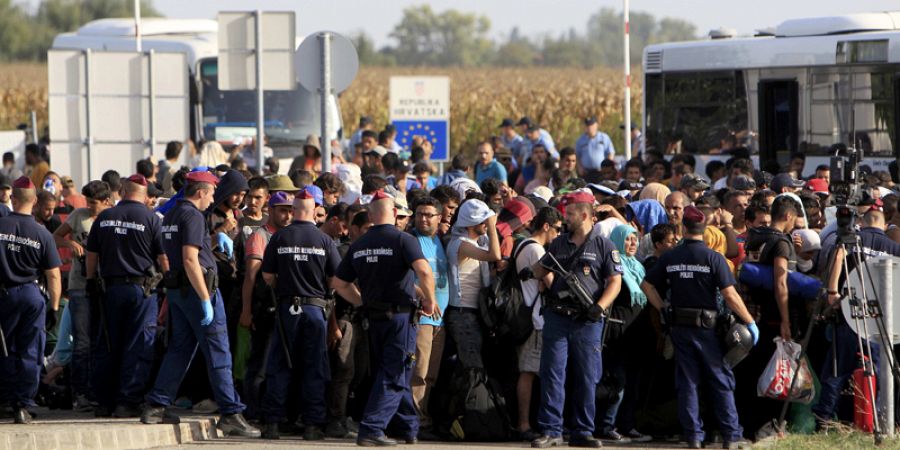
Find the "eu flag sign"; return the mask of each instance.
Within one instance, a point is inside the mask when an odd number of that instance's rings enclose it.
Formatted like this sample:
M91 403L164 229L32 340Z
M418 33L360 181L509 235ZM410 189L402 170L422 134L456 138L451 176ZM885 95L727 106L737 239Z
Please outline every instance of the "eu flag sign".
M431 160L438 161L444 161L448 159L449 142L448 137L448 121L398 120L392 122L397 132L397 141L403 148L410 149L412 146L414 137L419 136L427 140L432 144L433 152L431 156Z
M450 117L449 88L449 78L445 76L392 76L390 82L389 116L397 131L397 143L408 151L417 135L425 139L432 144L433 150L430 161L449 161L449 121Z

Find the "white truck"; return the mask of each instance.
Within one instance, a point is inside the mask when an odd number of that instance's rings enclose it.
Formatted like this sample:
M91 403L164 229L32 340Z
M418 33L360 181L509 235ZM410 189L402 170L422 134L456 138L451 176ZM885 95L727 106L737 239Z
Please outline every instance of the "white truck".
M183 19L144 19L141 24L141 52L137 52L134 19L102 19L87 23L75 32L57 35L48 54L50 127L52 167L62 173L70 174L78 186L100 177L105 170L114 169L124 175L133 173L137 160L152 156L154 161L162 158L167 141L218 140L227 146L233 139L256 136L256 91L222 91L218 89L217 22L213 20ZM265 133L284 171L292 158L302 152L303 143L309 134L319 135L321 119L319 97L298 84L290 91L265 91ZM339 103L332 98L329 109L337 138L341 133Z

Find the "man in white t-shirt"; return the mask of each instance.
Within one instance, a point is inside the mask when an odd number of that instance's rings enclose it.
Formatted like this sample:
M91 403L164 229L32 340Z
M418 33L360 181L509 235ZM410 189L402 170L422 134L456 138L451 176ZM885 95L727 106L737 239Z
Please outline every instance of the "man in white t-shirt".
M527 305L533 308L532 317L534 331L527 341L518 348L518 363L520 375L517 384L517 392L519 409L517 429L521 439L530 441L539 436L530 426L530 404L533 383L540 368L542 341L543 318L540 313L542 304L540 293L552 284L553 274L549 273L540 279L531 279L521 282L523 297ZM513 252L516 273L532 266L545 254L545 246L558 236L562 227L563 217L555 208L545 207L539 210L531 224L533 231L532 236L518 243Z

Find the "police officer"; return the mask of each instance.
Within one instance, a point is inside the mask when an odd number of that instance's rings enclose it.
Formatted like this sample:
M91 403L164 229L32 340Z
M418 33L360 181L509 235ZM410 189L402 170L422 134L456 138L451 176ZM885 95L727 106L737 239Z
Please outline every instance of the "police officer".
M94 354L95 364L93 383L99 406L95 411L98 416L112 415L116 417L138 417L141 411L139 405L149 379L153 361L158 307L155 297L151 297L156 270L155 263L165 272L169 267L161 242L161 219L145 206L148 182L143 175L136 174L122 181L122 199L116 206L101 213L92 225L87 244L86 273L88 295L92 298L101 295L104 320L98 325L103 328ZM101 293L98 275L98 266L105 290Z
M538 280L551 271L560 269L553 258L567 271L575 275L594 304L587 310L567 295L570 291L563 277L555 277L551 289L553 295L546 300L544 310L543 347L540 366L541 390L541 402L538 414L538 422L542 435L532 442L532 447L543 448L562 445L563 413L568 358L571 354L572 397L572 425L569 446L594 448L602 446L600 441L593 437L595 409L595 388L602 375L601 340L605 313L618 295L621 287L621 259L613 243L602 235L599 227L593 227L593 210L594 196L588 192L578 191L562 197L568 231L553 240L546 255L530 269Z
M385 436L384 431L393 416L397 416L397 427L406 443L417 443L418 419L410 388L416 347L416 329L418 304L414 281L418 278L423 297L420 304L423 315L431 316L435 313L434 280L430 266L415 238L398 230L395 226L397 212L392 197L379 190L374 193L369 209L369 216L373 224L368 232L351 245L347 255L340 264L334 284L337 293L352 304L359 305L361 291L373 356L375 381L364 411L357 440L359 446L396 446L396 441ZM352 283L359 279L359 291Z
M747 324L755 344L759 336L758 328L734 287L736 281L723 256L707 247L703 241L706 217L694 205L684 208L682 223L684 236L682 244L662 255L646 277L641 286L651 304L660 311L664 311L665 305L660 294L666 292L671 306L670 320L671 330L670 334L675 352L678 415L690 448L701 448L705 436L699 409L699 391L701 381L707 380L724 442L723 448L739 448L749 443L743 439L734 400L735 379L732 370L723 362L724 352L715 327L718 313L717 291L721 293L726 303L739 319Z
M849 247L850 255L841 247L836 244L838 236L836 232L828 236L823 244L821 253L831 259L830 272L824 274L828 295L829 304L835 308L840 308L840 288L845 284L844 273L845 256L847 267L846 274L851 272L857 267L857 257L864 261L868 258L887 255L900 256L900 245L888 237L885 232L886 223L882 200L866 197L859 203L858 212L860 227L858 234L862 253L858 255L858 250L855 246ZM857 336L847 323L842 314L838 313L834 327L834 346L829 348L825 366L821 372L821 388L819 401L812 409L821 427L822 422L834 419L840 396L841 390L858 365L859 341ZM876 343L872 342L873 360L877 363L879 353L876 349ZM836 363L836 374L832 363Z
M330 290L330 282L341 260L333 239L322 232L315 226L316 212L315 195L308 187L295 194L293 212L295 222L273 235L265 251L262 266L263 277L267 284L275 286L279 303L276 326L284 330L283 340L280 332L275 333L269 352L269 361L267 371L267 390L261 407L266 425L263 437L269 439L279 439L278 424L286 419L285 401L292 376L290 365L302 369L301 395L303 400L301 409L305 430L303 436L305 440L324 440L323 428L326 421L325 395L326 385L330 378L326 340L328 315L333 304L325 298ZM284 346L286 346L293 364L289 364Z
M234 387L232 377L232 364L226 329L226 319L221 295L217 289L216 266L211 250L210 235L202 211L210 206L218 179L212 173L199 171L186 174L184 195L166 215L162 223L163 247L170 265L164 281L169 303L169 315L172 331L168 350L161 365L154 387L146 396L147 403L141 418L142 423L177 423L179 418L167 410L174 398L198 347L204 356L213 393L221 415L217 426L224 434L248 437L260 437L259 430L250 426L241 414L244 408Z
M38 390L45 339L46 308L50 307L50 314L55 314L58 309L61 289L60 260L54 240L47 229L35 222L31 213L36 201L35 187L27 176L14 181L11 199L13 208L13 213L0 219L0 299L0 327L5 338L5 348L0 348L0 403L13 407L15 424L31 423L32 417L28 410L36 406L34 399ZM49 307L45 302L36 281L42 274L46 277Z

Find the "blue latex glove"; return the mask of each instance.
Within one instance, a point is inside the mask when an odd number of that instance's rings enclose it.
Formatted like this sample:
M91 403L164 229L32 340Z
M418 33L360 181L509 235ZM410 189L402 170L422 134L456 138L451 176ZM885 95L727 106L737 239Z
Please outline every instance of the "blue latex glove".
M203 314L200 322L201 326L208 326L212 322L214 317L214 313L213 308L209 299L204 299L206 300L201 300L201 305Z
M755 322L751 322L751 323L747 325L749 331L750 331L753 341L753 345L755 346L758 342L759 336L759 332L757 324Z
M217 242L216 247L219 248L230 258L233 256L233 250L234 244L232 239L222 231L217 234Z

